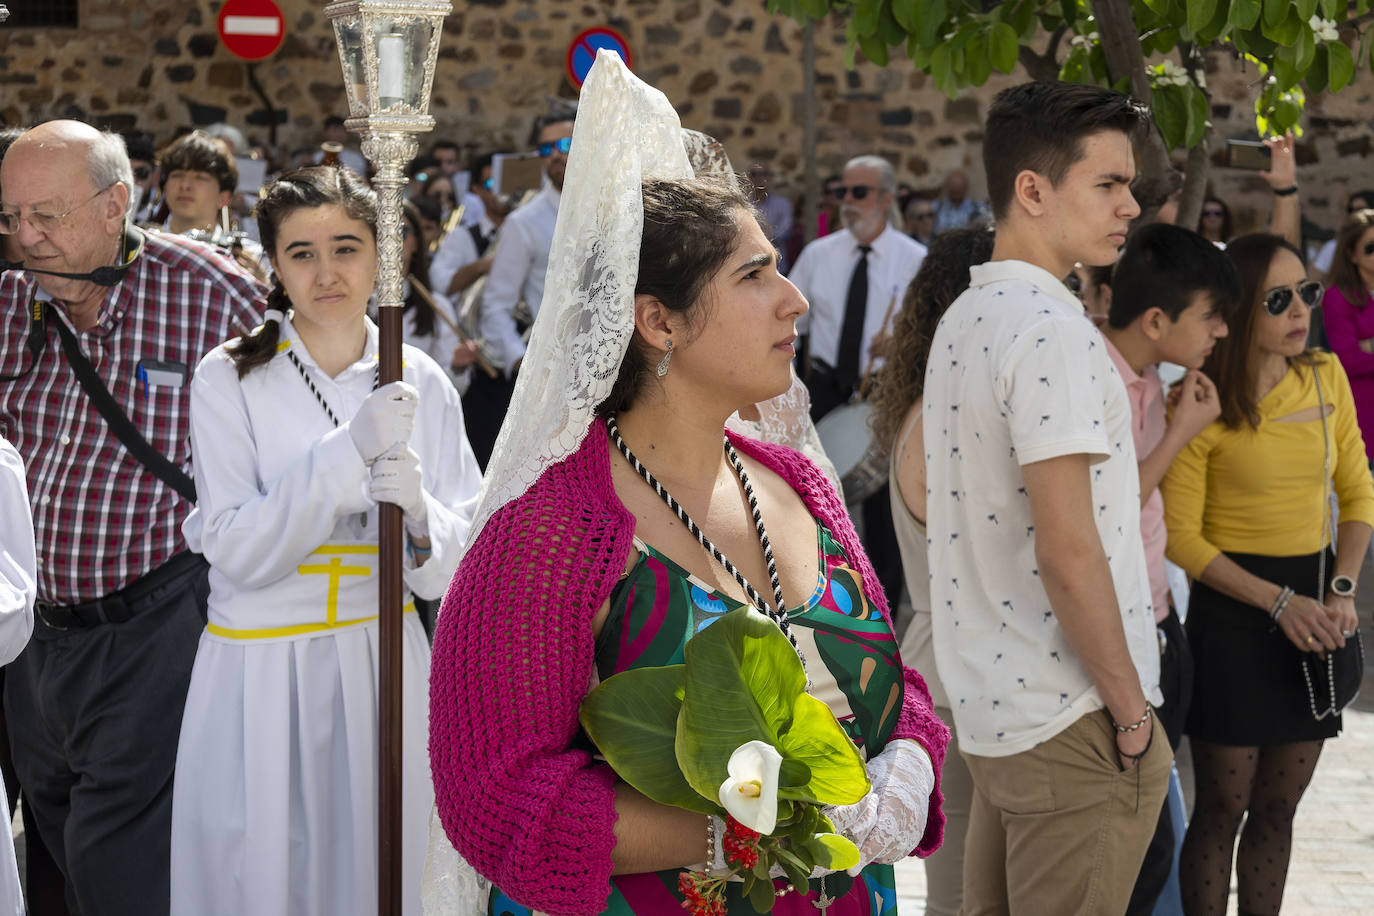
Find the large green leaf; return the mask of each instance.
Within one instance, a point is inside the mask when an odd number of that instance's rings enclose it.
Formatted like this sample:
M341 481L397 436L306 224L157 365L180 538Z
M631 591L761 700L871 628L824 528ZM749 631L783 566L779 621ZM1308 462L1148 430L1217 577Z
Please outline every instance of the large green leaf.
M853 21L859 36L870 36L876 33L880 14L880 0L856 0L854 6Z
M1276 26L1270 27L1266 26L1264 32L1280 46L1293 46L1298 40L1300 35L1306 32L1310 37L1311 31L1305 20L1300 19L1290 8L1289 15Z
M935 47L942 36L942 28L947 15L947 9L946 0L931 0L927 3L922 3L917 20L917 26L915 32L918 41L921 46L929 49Z
M889 54L887 45L877 33L869 35L859 35L858 44L867 60L879 67L886 66L889 61Z
M810 780L801 786L780 788L779 797L838 805L857 803L869 790L870 784L862 758L825 703L806 694L797 698L790 727L779 736L778 750L785 758L799 761L810 767Z
M916 32L918 19L918 7L917 0L892 0L891 6L892 14L900 26L908 33Z
M1261 0L1232 0L1228 15L1228 20L1235 29L1246 30L1253 28L1259 19L1263 8Z
M1316 12L1318 4L1318 0L1294 0L1294 7L1299 17L1305 22L1309 21Z
M1314 92L1321 92L1326 90L1329 77L1329 57L1327 49L1323 46L1317 47L1313 66L1308 70L1304 81L1308 90Z
M748 741L759 740L779 748L779 733L792 724L794 705L804 693L806 676L791 644L771 620L752 608L743 607L722 616L686 643L687 674L684 686L684 700L676 731L676 756L689 784L701 794L713 797L727 774L726 764L734 751Z
M967 75L969 82L975 85L981 85L986 82L991 73L993 66L987 39L984 34L980 33L971 36L965 51L967 66Z
M1354 56L1348 47L1340 42L1326 42L1325 46L1328 56L1328 89L1333 92L1339 91L1349 84L1353 78L1356 68Z
M1290 6L1289 0L1263 0L1263 22L1266 29L1276 27L1287 17Z
M1294 61L1297 71L1301 74L1306 74L1313 64L1315 57L1316 46L1314 36L1311 30L1303 27L1298 37Z
M1168 85L1154 88L1152 92L1152 105L1154 118L1167 148L1171 150L1182 146L1186 138L1188 113L1182 87Z
M1212 19L1216 12L1219 0L1190 0L1186 5L1186 17L1187 26L1195 35L1201 33Z
M1005 22L999 22L993 26L989 35L989 52L992 65L999 71L1005 74L1010 74L1017 64L1019 44L1017 31L1013 26Z
M1188 112L1185 145L1190 149L1198 144L1205 135L1209 111L1205 93L1194 84L1190 84L1186 87Z
M620 778L654 801L703 813L718 813L722 810L713 796L708 799L690 786L677 765L675 745L677 724L682 704L685 666L635 668L612 676L592 690L580 705L579 718L590 738Z
M832 833L817 834L806 846L813 856L817 864L834 871L850 868L859 862L859 852L856 846L843 835Z

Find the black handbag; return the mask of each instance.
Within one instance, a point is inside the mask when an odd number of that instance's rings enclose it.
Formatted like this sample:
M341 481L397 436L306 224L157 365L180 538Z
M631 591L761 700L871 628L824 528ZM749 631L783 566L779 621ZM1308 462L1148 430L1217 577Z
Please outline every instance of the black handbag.
M1365 660L1361 632L1357 629L1354 636L1346 639L1345 647L1327 652L1324 661L1307 652L1301 662L1312 714L1315 720L1319 721L1330 715L1339 715L1358 695L1364 671Z
M1354 636L1347 637L1344 647L1327 652L1324 660L1310 652L1304 653L1301 663L1312 715L1317 722L1329 716L1339 715L1358 695L1364 671L1364 652L1361 632L1357 626ZM1326 403L1323 395L1317 365L1312 367L1318 398L1318 407L1322 425L1324 460L1323 530L1334 528L1330 523L1331 501L1329 490L1331 477L1330 450L1326 418ZM1326 587L1326 552L1324 548L1319 563L1317 600L1323 603ZM1330 531L1333 550L1335 546L1334 531Z

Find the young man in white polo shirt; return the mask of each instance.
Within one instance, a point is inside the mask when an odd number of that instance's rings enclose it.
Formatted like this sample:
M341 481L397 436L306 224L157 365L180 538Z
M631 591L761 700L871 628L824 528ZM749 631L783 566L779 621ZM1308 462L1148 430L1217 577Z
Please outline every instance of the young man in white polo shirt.
M998 233L991 262L972 269L970 288L946 311L932 342L925 392L934 643L975 789L966 846L964 913L1123 913L1165 796L1171 753L1166 739L1155 740L1151 703L1158 703L1159 653L1140 529L1140 494L1127 393L1099 334L1062 281L1076 263L1112 264L1139 209L1128 188L1135 171L1130 135L1146 120L1140 107L1119 93L1081 85L1038 81L1000 92L988 112L983 153Z

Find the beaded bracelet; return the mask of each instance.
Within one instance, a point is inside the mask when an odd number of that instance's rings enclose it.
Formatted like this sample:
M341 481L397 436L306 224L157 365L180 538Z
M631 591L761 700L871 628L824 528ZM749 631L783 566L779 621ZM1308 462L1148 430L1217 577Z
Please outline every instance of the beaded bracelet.
M1123 726L1112 721L1117 733L1131 733L1137 731L1149 722L1152 714L1151 708L1148 703L1141 718L1132 724Z
M706 815L707 821L707 837L705 865L705 870L708 874L713 870L716 856L716 843L715 818L711 815Z
M1276 622L1285 609L1295 593L1291 587L1283 586L1279 594L1270 610L1271 621Z

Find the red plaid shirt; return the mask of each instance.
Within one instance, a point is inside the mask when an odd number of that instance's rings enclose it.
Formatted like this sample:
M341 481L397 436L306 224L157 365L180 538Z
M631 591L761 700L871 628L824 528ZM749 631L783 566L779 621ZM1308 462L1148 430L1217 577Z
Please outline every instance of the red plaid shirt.
M0 434L9 439L25 460L38 550L38 598L70 605L119 590L186 548L180 527L191 506L131 456L87 398L65 356L53 320L66 320L60 309L48 307L47 345L32 372L20 380L0 383ZM190 474L190 378L204 353L261 321L263 290L222 251L178 237L148 232L144 248L127 276L106 294L93 327L76 335L81 347L114 398L153 447ZM33 277L17 270L0 275L0 377L22 372L34 363L27 346L30 307L39 290ZM171 368L143 382L139 367L154 362Z

